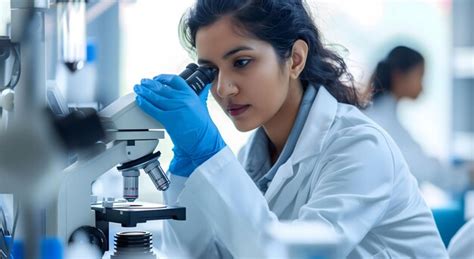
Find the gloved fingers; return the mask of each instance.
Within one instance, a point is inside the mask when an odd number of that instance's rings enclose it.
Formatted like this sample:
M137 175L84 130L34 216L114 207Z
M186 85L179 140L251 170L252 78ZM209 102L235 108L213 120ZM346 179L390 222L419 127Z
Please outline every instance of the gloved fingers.
M135 93L139 96L146 100L154 106L165 112L175 111L180 109L186 106L186 104L184 100L183 99L169 98L162 96L151 90L145 87L141 86L138 86L134 88Z
M157 84L161 84L159 82L146 78L145 78L140 81L140 85L146 86L151 89L153 90L153 89L157 88Z
M135 86L134 89L135 93L145 99L153 105L161 108L161 105L167 102L169 99L151 90L146 87L140 86Z
M136 100L136 103L144 112L153 117L157 120L161 122L162 121L164 121L164 114L165 112L160 109L141 96L138 95L135 100Z
M146 79L142 79L141 82L141 86L145 87L156 93L168 98L172 98L175 96L177 91L176 91L170 87L159 82L154 80Z
M175 75L166 74L162 74L154 78L154 80L155 80L171 87L174 89L181 91L192 91L192 90L185 80L179 76Z

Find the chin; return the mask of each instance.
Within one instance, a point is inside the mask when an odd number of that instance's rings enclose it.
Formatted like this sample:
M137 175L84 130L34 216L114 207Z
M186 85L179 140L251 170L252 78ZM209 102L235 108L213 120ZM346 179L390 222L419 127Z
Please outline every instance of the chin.
M412 99L415 100L419 97L421 93L416 93L413 97L412 95Z
M251 123L247 123L243 121L233 121L235 128L241 132L247 132L255 129L260 126L259 125L255 125Z

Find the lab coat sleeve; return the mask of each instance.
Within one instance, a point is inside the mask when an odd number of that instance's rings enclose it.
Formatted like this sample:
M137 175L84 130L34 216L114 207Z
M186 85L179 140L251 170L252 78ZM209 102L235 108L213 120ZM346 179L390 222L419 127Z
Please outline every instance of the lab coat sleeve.
M391 150L384 135L376 129L369 126L356 126L337 134L332 142L328 144L323 153L319 166L320 173L317 178L313 178L313 189L310 199L299 211L299 220L314 220L327 223L341 239L340 253L347 256L383 216L389 204L394 178L394 162Z
M209 223L197 206L189 206L186 201L179 203L178 198L184 187L187 178L171 174L168 174L171 182L169 189L164 194L164 200L167 205L183 206L186 207L186 221L167 220L163 221L163 236L161 248L161 252L170 258L207 258L211 257L216 258L219 251L216 248L215 236Z
M186 201L189 207L198 207L211 223L217 237L235 258L263 258L264 256L262 248L265 240L263 230L267 224L277 220L276 215L269 210L266 200L228 147L226 147L203 164L190 176L183 191L179 197L179 201Z
M346 255L355 247L377 221L387 207L393 179L393 161L385 140L381 134L375 130L360 129L342 134L325 150L325 158L321 177L315 184L313 191L308 203L301 208L298 220L304 221L308 220L320 222L329 225L334 231L333 236L341 235L344 239L344 243L339 249L343 250ZM235 257L243 257L264 258L262 248L266 242L265 227L278 220L275 214L270 211L266 200L232 153L229 148L225 148L198 168L188 179L179 199L186 202L191 207L198 207L211 223L216 235L231 253Z
M449 256L454 259L459 258L474 259L474 219L472 219L462 227L451 240L448 249Z

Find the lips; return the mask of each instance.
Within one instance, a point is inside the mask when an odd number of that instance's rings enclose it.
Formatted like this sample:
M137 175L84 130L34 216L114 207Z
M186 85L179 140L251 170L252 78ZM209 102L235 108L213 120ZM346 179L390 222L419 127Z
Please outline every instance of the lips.
M240 105L232 104L227 107L227 109L228 113L232 116L234 117L238 116L246 111L250 106L251 105Z

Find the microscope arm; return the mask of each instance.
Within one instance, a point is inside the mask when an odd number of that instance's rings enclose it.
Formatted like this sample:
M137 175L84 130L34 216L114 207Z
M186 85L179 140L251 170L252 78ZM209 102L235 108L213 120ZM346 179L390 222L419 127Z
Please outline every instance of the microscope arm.
M48 217L48 234L61 237L66 244L70 236L76 229L82 226L95 226L94 214L91 209L91 185L101 175L117 165L132 161L152 153L156 148L160 139L164 138L163 126L143 112L135 104L135 94L129 94L118 99L99 113L107 134L106 144L97 144L97 148L86 154L78 161L64 170L61 186L57 199L57 203L53 207Z

